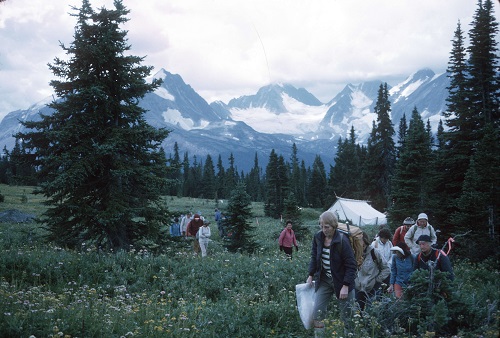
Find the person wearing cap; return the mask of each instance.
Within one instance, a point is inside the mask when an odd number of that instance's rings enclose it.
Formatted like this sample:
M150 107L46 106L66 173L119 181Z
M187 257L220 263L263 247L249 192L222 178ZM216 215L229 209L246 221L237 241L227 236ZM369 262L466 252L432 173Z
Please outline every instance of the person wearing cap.
M394 292L395 297L399 299L403 296L403 290L408 286L411 275L416 268L416 260L415 258L408 249L407 245L401 241L391 248L391 250L394 254L392 255L392 259L390 281L390 285L387 290L388 294Z
M208 247L209 239L211 235L211 231L209 225L211 223L204 219L203 226L199 228L198 233L199 231L199 237L198 241L201 249L202 257L206 257L207 255L207 251Z
M417 242L417 239L422 235L429 235L432 244L436 244L437 240L437 236L433 226L428 223L428 216L424 213L420 213L418 216L416 224L415 224L409 229L404 238L405 243L407 244L412 254L416 255L416 254L420 253L420 247Z
M186 237L192 237L194 238L193 247L194 253L197 254L200 252L200 247L198 239L196 239L196 235L198 231L203 224L203 220L201 219L199 214L195 214L193 218L188 224L186 230Z
M454 280L454 274L450 259L442 250L436 249L432 247L432 238L428 235L421 235L416 242L419 246L421 252L417 255L416 264L416 269L424 269L429 270L430 268L429 264L435 264L435 268L443 272L448 273L448 277L450 280Z
M393 246L394 246L401 242L405 242L404 237L411 226L415 224L415 222L412 217L407 217L401 226L397 228L394 234L392 241Z

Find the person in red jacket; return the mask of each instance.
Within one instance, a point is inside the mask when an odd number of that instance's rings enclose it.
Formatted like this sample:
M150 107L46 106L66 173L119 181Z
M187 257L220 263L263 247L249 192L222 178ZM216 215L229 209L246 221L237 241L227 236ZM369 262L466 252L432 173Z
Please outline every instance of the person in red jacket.
M295 235L294 231L292 229L292 221L287 219L285 228L282 231L279 237L278 243L279 242L280 251L284 251L288 258L292 259L293 246L295 246L297 252L298 250L298 246Z
M201 226L203 225L203 221L200 216L199 214L195 214L193 218L188 224L186 230L186 237L192 237L194 238L193 247L194 253L197 254L201 251L200 246L198 239L196 238L196 234Z
M402 226L398 227L394 233L392 242L394 246L399 245L397 244L401 242L405 242L404 238L407 232L411 226L415 224L415 222L411 217L407 217L404 221Z

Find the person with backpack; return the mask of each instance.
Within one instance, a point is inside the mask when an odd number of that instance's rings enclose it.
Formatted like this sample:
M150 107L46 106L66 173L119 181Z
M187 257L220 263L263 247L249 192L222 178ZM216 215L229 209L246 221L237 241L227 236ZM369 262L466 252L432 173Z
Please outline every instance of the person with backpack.
M364 252L363 250L363 263L358 271L355 281L356 299L361 310L364 311L381 287L382 283L391 274L386 260L380 252L371 245L368 235L363 231Z
M400 242L391 248L391 250L394 254L392 258L390 281L390 285L387 290L388 294L394 292L395 297L399 299L403 297L403 290L408 287L410 278L412 274L416 267L416 259L411 253L407 246L404 242Z
M410 228L406 234L404 238L405 242L409 248L412 254L416 254L420 253L420 247L417 242L418 238L423 235L428 235L431 239L431 243L434 245L437 241L437 236L433 226L428 223L428 216L424 213L420 213L418 216L417 223Z
M393 246L395 246L399 243L401 242L405 242L404 238L406 234L410 228L412 226L416 223L415 222L412 217L407 217L401 226L397 228L394 234L392 241Z
M308 269L309 275L307 282L312 288L313 279L315 283L315 300L313 314L315 336L320 337L324 335L325 326L323 321L326 316L328 304L333 296L335 295L340 306L340 316L348 330L351 328L348 320L351 317L352 305L355 295L354 288L357 266L353 250L350 244L348 236L343 234L337 230L338 224L338 220L335 214L329 211L325 211L320 215L319 222L321 230L315 234L312 243L311 257Z
M278 242L280 249L280 251L284 251L287 257L291 259L292 259L293 247L295 246L297 252L298 250L298 246L294 231L293 232L292 225L292 221L287 219L285 227L280 234L279 239L278 237Z
M417 259L416 268L429 270L430 268L429 264L435 264L435 269L439 270L443 272L448 273L448 277L450 280L454 280L454 274L450 259L442 250L433 248L432 245L432 240L430 236L426 235L422 235L418 238L417 243L420 247L421 252L417 255Z

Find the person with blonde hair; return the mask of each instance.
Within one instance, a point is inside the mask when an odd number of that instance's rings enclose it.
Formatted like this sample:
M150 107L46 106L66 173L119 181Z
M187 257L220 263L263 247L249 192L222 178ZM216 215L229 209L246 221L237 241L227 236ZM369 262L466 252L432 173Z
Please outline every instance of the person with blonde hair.
M337 231L338 224L338 220L334 213L327 211L320 215L319 220L321 230L314 235L309 266L309 276L306 281L312 288L313 279L315 283L315 301L313 313L315 336L320 337L324 335L325 326L323 321L326 316L327 311L327 307L334 294L340 306L340 315L347 329L349 328L349 320L355 295L354 291L357 266L353 250L350 244L348 236Z

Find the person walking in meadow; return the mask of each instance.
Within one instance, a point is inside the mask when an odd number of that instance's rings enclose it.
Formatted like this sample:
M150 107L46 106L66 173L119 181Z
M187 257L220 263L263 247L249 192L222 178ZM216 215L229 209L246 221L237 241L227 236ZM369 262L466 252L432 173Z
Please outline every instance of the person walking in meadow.
M415 221L411 217L407 217L401 226L397 228L394 234L392 241L393 246L394 246L401 242L405 242L404 238L410 227L414 225Z
M174 220L173 224L171 225L169 230L170 236L175 237L179 237L181 236L181 232L180 228L179 219L176 217Z
M193 237L193 249L195 254L198 254L200 251L200 246L199 241L196 237L196 235L198 231L203 224L203 219L202 221L199 214L195 214L193 218L188 224L186 230L186 237Z
M198 233L198 238L199 244L201 249L202 257L206 257L207 255L208 244L210 240L211 232L209 225L211 223L206 220L204 221L203 222L203 226L199 228Z
M428 235L422 235L418 238L417 243L420 247L421 252L417 255L416 262L416 268L429 270L430 268L429 264L435 264L435 268L443 272L448 273L448 277L450 280L454 280L454 274L450 259L442 250L436 249L432 247L432 238Z
M309 276L306 281L312 288L313 280L315 281L315 300L313 314L315 336L320 337L324 336L325 326L323 321L326 316L327 311L327 307L334 294L340 306L340 315L348 331L350 328L349 320L352 309L352 305L355 295L354 290L357 266L353 250L351 246L347 235L343 235L337 230L338 224L338 220L335 214L328 210L320 215L319 222L321 230L314 235L312 244L311 257L308 270Z
M217 207L215 210L214 216L215 222L216 222L219 235L222 239L223 236L222 221L222 216L221 212Z
M392 236L389 229L385 228L382 228L374 240L371 244L372 247L379 252L383 256L387 263L390 269L392 254L391 249L393 246L391 239Z
M280 249L280 251L284 251L287 257L291 259L292 259L293 247L295 247L297 252L298 250L298 246L294 231L293 232L292 225L292 221L287 219L285 227L280 234L278 241Z
M423 235L429 236L432 244L436 244L437 240L437 236L433 226L428 223L428 216L424 213L420 213L418 216L417 223L410 228L406 234L404 238L405 242L408 246L412 254L416 254L420 253L420 247L417 242L418 238Z
M192 217L192 213L190 212L189 211L186 215L181 218L180 229L181 227L181 232L182 236L187 236L187 235L186 231L188 223L191 221Z
M360 307L361 311L365 311L366 306L370 304L372 300L376 296L379 291L384 280L390 276L390 270L386 260L383 255L370 244L369 238L365 231L363 233L363 262L358 271L355 283L356 295L356 299ZM386 240L389 241L390 233Z
M400 242L391 248L391 251L394 253L392 259L390 280L390 284L387 290L388 294L394 292L395 297L399 299L403 296L404 289L408 287L410 278L412 274L416 267L416 260L409 250L405 242Z

